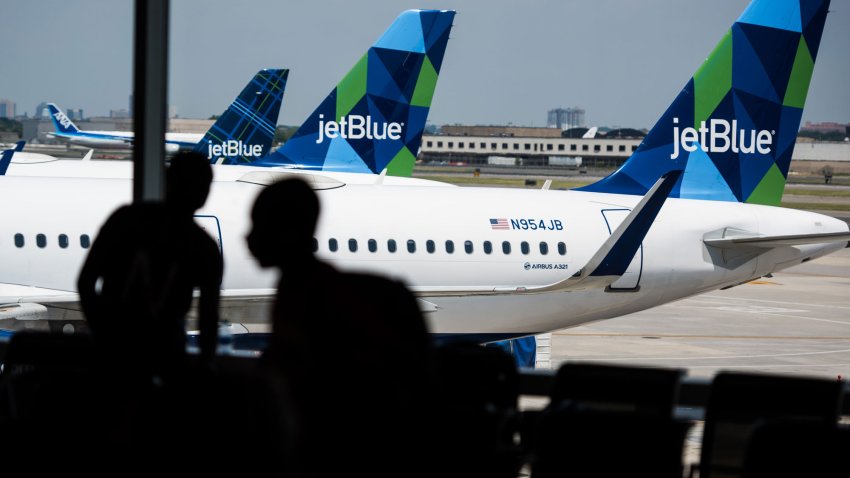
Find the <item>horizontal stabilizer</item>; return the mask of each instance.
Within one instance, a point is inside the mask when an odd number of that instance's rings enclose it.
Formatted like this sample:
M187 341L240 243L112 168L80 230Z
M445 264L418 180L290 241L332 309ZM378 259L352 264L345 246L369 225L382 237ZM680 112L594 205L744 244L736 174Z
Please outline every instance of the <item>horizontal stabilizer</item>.
M736 237L730 238L704 239L704 243L709 246L725 249L750 248L752 247L769 249L779 247L800 245L845 242L850 241L850 232L837 232L831 233L788 235Z

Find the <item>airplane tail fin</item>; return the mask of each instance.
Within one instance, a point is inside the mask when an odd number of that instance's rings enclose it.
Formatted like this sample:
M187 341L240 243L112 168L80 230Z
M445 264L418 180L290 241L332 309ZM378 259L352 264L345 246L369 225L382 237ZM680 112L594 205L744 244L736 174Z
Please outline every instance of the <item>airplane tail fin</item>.
M53 103L48 103L47 105L49 110L50 116L57 133L63 133L72 134L77 133L80 131L77 127L64 112Z
M266 166L296 166L317 170L358 172L379 174L386 167L390 175L409 176L413 168L450 33L455 12L435 10L410 10L402 13L341 81L287 142L263 161Z
M658 177L672 170L680 169L684 172L670 197L753 203L775 205L781 200L802 113L829 6L829 0L753 0L624 165L608 177L581 189L587 191L644 195Z
M258 71L233 102L216 121L193 150L208 157L213 164L243 164L250 163L266 155L270 152L289 71L288 69L266 69Z

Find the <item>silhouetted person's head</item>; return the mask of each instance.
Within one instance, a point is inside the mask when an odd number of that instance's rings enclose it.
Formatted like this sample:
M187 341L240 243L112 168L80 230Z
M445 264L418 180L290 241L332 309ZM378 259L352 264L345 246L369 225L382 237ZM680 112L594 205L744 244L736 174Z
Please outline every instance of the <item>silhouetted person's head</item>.
M169 166L166 171L166 201L169 206L180 211L191 214L204 205L208 195L212 178L212 168L207 158L195 152L180 152L172 158Z
M317 196L307 183L299 179L287 179L268 186L260 193L255 202L251 213L252 229L247 237L249 249L263 267L277 266L284 267L288 264L302 262L313 258L313 237L319 213L319 202Z

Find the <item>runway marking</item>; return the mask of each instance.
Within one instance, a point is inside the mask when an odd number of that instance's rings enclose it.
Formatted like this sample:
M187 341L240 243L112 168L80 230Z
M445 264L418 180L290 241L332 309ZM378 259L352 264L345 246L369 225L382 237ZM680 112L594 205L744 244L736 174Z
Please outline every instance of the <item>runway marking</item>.
M741 339L745 340L758 339L785 340L835 340L839 341L844 340L850 341L850 337L838 336L737 336L715 335L687 334L665 334L643 333L586 333L564 332L555 332L554 335L566 336L589 337L597 336L600 337L648 337L671 338L693 338L716 339Z
M800 316L783 314L778 313L764 312L765 315L769 315L783 317L794 318L804 320L832 323L848 326L850 326L850 322L846 322L826 319L821 319L809 317Z
M630 357L608 358L569 358L566 360L585 361L611 361L656 360L707 360L730 359L772 358L783 357L821 355L841 353L850 353L850 349L842 349L844 350L809 352L803 352L780 354L741 355L736 355L700 357L681 356L661 357Z
M703 295L701 299L709 299L727 302L731 300L751 301L760 302L766 302L778 304L801 306L808 306L834 308L850 310L850 306L844 306L828 304L805 303L785 301L781 301L766 299L738 298L731 298L719 297L712 295ZM700 300L698 299L692 299L695 300Z
M842 363L828 364L787 364L765 365L766 364L758 365L724 365L723 368L781 368L804 367L808 368L821 367L848 367L850 364L843 362ZM695 366L690 366L689 369L706 368L715 368L718 366L712 365L697 365Z

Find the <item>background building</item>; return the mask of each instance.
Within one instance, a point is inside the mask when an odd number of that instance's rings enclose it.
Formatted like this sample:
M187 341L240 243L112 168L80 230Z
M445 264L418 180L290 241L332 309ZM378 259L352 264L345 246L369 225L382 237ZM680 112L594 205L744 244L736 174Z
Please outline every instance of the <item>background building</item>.
M547 127L552 128L558 128L562 130L585 126L585 110L577 107L573 107L571 108L557 108L549 110L547 118Z
M16 102L6 99L0 99L0 118L14 118L16 115Z

